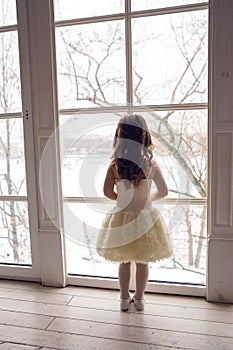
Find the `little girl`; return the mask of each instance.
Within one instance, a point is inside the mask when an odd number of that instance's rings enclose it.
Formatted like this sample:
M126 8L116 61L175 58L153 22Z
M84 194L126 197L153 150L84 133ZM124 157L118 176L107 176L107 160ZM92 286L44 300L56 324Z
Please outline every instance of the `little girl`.
M121 118L117 127L113 144L114 150L111 163L108 168L103 188L105 196L112 200L116 200L116 205L113 212L107 214L105 218L97 239L97 251L99 255L110 261L119 263L120 307L122 311L127 311L132 301L139 312L144 309L144 293L148 279L148 263L157 261L171 256L172 252L170 241L166 233L165 227L159 211L153 208L151 201L159 200L167 195L168 189L162 173L158 166L152 159L153 155L152 152L153 146L150 133L148 130L145 120L139 115L129 115ZM136 262L136 290L132 300L129 293L131 262ZM156 185L157 191L150 195L150 191L152 180ZM114 186L117 188L115 193Z

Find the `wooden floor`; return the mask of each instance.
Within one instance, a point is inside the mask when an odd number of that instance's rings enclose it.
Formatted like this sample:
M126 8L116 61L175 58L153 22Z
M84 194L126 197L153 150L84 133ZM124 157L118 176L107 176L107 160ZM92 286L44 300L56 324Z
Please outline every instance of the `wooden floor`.
M0 350L14 350L55 349L74 350L78 349L87 350L91 349L106 350L156 350L179 349L218 350L233 349L233 305L208 303L203 298L195 298L153 294L146 294L146 307L144 312L137 312L132 304L128 312L119 312L119 295L117 291L104 290L71 286L64 288L57 288L45 287L35 283L0 280Z

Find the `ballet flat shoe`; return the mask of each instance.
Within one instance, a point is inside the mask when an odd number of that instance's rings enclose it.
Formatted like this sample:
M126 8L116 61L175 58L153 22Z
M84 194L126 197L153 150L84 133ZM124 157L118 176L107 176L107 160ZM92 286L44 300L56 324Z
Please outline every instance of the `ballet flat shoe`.
M133 300L135 307L137 311L143 311L145 306L145 300L143 299L139 299L141 300L133 298Z
M129 308L129 304L130 304L132 300L131 301L131 297L124 299L120 299L120 307L121 311L127 311Z

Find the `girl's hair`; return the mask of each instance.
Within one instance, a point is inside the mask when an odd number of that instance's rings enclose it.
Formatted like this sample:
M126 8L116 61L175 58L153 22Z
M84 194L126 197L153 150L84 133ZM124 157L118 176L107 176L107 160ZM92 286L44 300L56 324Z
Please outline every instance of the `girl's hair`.
M128 115L121 118L119 122L116 130L113 144L114 150L112 157L113 159L110 165L115 165L118 175L120 179L126 179L133 182L134 186L138 186L141 180L148 176L151 168L151 161L153 156L152 152L153 146L150 133L147 126L146 122L142 116L138 115Z

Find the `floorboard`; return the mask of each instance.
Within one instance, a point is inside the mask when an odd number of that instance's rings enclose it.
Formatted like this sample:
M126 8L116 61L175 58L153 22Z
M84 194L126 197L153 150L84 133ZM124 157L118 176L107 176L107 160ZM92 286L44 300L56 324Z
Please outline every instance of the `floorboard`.
M4 343L0 345L0 350L37 350L42 348L37 347L18 344L10 343Z

